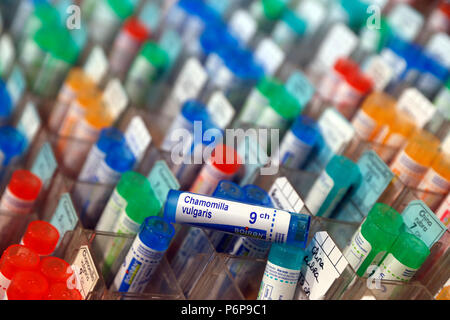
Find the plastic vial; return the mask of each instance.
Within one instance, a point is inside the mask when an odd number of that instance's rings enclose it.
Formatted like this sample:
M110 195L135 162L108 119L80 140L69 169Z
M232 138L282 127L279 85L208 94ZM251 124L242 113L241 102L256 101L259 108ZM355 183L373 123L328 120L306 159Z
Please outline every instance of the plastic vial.
M8 300L44 300L48 294L49 286L48 282L43 275L36 271L19 271L14 275L8 288L6 294Z
M116 38L112 48L109 61L111 70L114 74L121 76L125 74L139 50L141 46L150 36L150 32L144 24L135 17L130 17L125 21L121 30Z
M390 166L391 171L398 176L403 183L410 187L417 187L429 168L435 158L438 154L440 143L439 139L433 135L425 131L417 131L411 138L405 148L398 153Z
M281 244L273 244L271 248L258 295L257 300L291 300L294 296L303 263L303 261L305 254L303 248L291 245Z
M299 169L304 165L310 153L320 137L320 132L316 122L312 119L306 116L299 116L284 137L282 141L279 153L279 158L274 160L279 162L279 164L288 168Z
M423 201L429 206L431 210L435 210L439 205L442 198L428 193L429 192L445 195L450 191L450 156L442 152L435 158L436 159L432 162L431 166L420 183L417 188L418 189L425 192L420 194L419 198Z
M381 262L378 269L377 269L372 277L378 279L408 282L415 274L416 272L426 260L430 253L428 246L416 236L407 232L402 232L398 237L389 250L387 255Z
M232 180L242 166L242 162L236 150L225 145L218 145L212 152L211 157L200 172L196 180L192 186L189 192L204 194L212 194L221 180Z
M345 249L343 254L358 276L364 276L369 265L373 265L377 266L381 261L399 235L403 227L403 220L400 214L392 208L385 204L380 203L376 203L370 211L367 217L358 230L353 236L351 242Z
M333 211L351 187L356 188L362 180L362 176L358 167L353 161L343 156L335 155L327 165L311 188L305 200L306 205L313 215L324 217L330 217Z
M146 177L139 173L131 171L128 171L123 174L119 182L113 192L95 228L95 230L110 232L114 226L114 225L121 213L126 207L130 199L134 197L143 198L152 191L150 183Z
M145 289L151 279L152 275L158 266L175 233L174 227L163 219L158 217L148 217L144 222L139 233L136 237L126 257L113 282L112 289L121 292L125 292L142 293Z

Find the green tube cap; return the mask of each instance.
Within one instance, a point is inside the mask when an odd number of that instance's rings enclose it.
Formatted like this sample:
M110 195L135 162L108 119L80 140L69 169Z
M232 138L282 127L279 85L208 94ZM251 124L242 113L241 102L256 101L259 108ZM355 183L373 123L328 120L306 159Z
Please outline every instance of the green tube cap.
M145 43L141 50L141 55L146 58L146 59L152 66L158 70L158 73L162 73L168 68L170 63L170 59L168 53L157 44L150 41Z
M123 174L117 186L117 190L120 195L126 200L130 202L129 200L133 198L133 196L140 197L145 197L152 192L152 189L150 183L146 177L139 173L132 171L128 171Z
M270 105L274 111L280 115L280 116L288 121L292 120L299 115L302 109L301 105L300 105L295 97L286 90L285 86L283 86L278 88L274 91L269 99L270 101Z
M156 196L152 190L144 197L138 197L143 195L138 195L129 201L127 206L125 210L128 217L136 223L141 225L147 217L153 216L157 216L161 208L160 204Z
M276 20L280 19L286 7L285 3L281 0L262 0L262 3L265 16L270 20Z
M373 246L376 245L381 250L387 250L390 248L401 232L403 224L403 218L398 212L386 204L380 203L376 203L370 211L365 221L360 228L363 235Z
M123 21L127 18L132 15L135 9L135 6L131 1L127 0L107 0L107 3L118 17L119 17L119 19Z
M419 269L425 261L429 255L430 251L427 245L421 240L416 236L407 232L402 232L392 246L390 253L398 260L403 264L410 268L415 269Z

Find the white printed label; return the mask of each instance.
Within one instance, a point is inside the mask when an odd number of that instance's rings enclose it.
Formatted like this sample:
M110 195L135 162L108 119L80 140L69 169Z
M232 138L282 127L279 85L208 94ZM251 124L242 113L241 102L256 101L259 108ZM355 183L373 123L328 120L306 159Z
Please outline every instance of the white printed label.
M380 265L375 272L372 278L376 279L398 281L402 281L407 282L413 277L417 270L410 268L403 264L392 255L392 253L389 253L386 258L382 261Z
M99 149L96 143L91 149L84 164L82 169L78 178L78 180L85 182L95 182L95 174L99 166L104 160L106 156L106 154Z
M176 82L172 95L175 100L176 106L178 108L182 106L180 105L189 99L196 98L200 91L206 83L207 79L207 74L206 72L198 60L194 58L190 58L186 63L183 68ZM173 112L178 110L167 110L167 112Z
M112 79L108 84L105 90L103 95L103 99L111 115L114 120L121 114L128 104L128 98L126 93L119 79Z
M290 183L286 177L281 177L276 179L274 183L268 193L275 207L291 212L299 213L304 206L304 204L302 200Z
M424 22L424 19L422 15L410 6L405 4L399 4L393 8L388 17L388 22L390 27L406 41L413 41L416 37L421 29Z
M8 34L5 34L1 37L0 42L0 72L2 77L6 76L7 75L2 73L9 70L11 67L14 61L15 53L13 42L11 38Z
M370 77L374 86L375 91L383 91L389 83L393 77L393 70L381 56L374 56L370 61L365 71L366 75Z
M418 187L419 190L422 190L428 192L432 192L444 194L450 191L450 181L447 180L435 171L434 169L430 168ZM421 198L423 200L428 196L424 194Z
M136 115L131 121L124 135L128 145L137 160L136 162L139 163L144 154L151 142L152 138L142 118Z
M79 282L80 287L79 290L84 300L89 293L93 290L99 279L99 275L93 260L91 254L87 245L81 246L75 259L72 266L73 270L77 272L76 276Z
M406 90L400 97L397 104L397 108L410 114L414 118L417 125L422 128L429 122L434 115L436 111L436 107L419 91L415 88L410 88Z
M298 169L302 167L306 160L312 149L312 146L308 145L302 141L290 130L285 136L282 143L279 154L279 163L284 166L289 168Z
M164 255L164 252L157 251L145 245L141 240L139 236L137 236L134 241L125 259L114 280L113 285L115 289L121 292L125 292L142 293L145 289L152 275L155 271Z
M257 88L254 88L249 95L243 108L238 118L241 123L254 123L255 119L255 115L258 115L262 113L265 107L268 107L269 102L267 98L263 95L261 93Z
M232 233L273 242L286 243L291 214L286 211L251 205L214 198L190 193L181 193L179 196L176 211L176 223L185 223L200 227L204 227L229 233Z
M117 220L120 214L125 208L127 206L127 202L118 192L116 188L112 194L105 208L97 225L95 229L101 231L111 232L112 231Z
M97 46L92 51L87 61L84 66L84 72L97 84L101 83L108 70L108 61L106 56L104 52L101 47Z
M335 280L339 277L343 270L347 267L348 263L339 249L326 231L316 233L307 250L306 249L307 254L304 258L305 263L302 268L299 281L305 294L311 300L322 299Z
M18 130L24 134L27 140L30 145L34 140L35 136L37 133L41 125L41 121L39 115L33 102L29 101L26 106L24 110L17 126Z
M300 16L306 20L307 24L307 33L313 35L319 27L323 22L326 17L326 13L327 11L324 5L316 0L302 0L299 4L296 11Z
M334 182L332 178L328 175L325 169L318 178L312 187L306 199L305 198L305 203L307 207L313 215L317 214L334 186Z
M426 47L426 51L432 55L432 56L437 58L446 68L450 68L450 55L448 54L450 51L450 37L446 33L440 32L442 33L435 34L428 43Z
M371 137L375 130L377 125L375 121L370 117L369 117L363 109L360 109L357 113L352 122L352 125L356 132L360 138L366 141Z
M356 273L360 267L371 251L372 247L370 243L365 239L361 232L361 229L359 229L352 238L351 242L345 249L343 253L346 259L353 268Z
M403 150L400 153L393 162L390 167L392 172L399 177L402 182L408 186L412 187L416 187L420 182L424 176L428 168L418 163L413 159Z
M346 57L350 55L357 46L358 38L348 27L343 24L336 24L330 31L321 45L317 55L317 61L324 65L325 68L332 68L338 58L342 57Z
M235 12L231 18L229 24L230 31L234 34L240 39L243 44L247 44L254 36L257 29L257 25L255 20L253 18L247 11L240 9Z
M8 288L11 282L11 280L7 278L0 272L0 300L4 299L5 295L6 295L6 291Z
M9 188L6 188L6 189L0 201L0 210L2 210L11 212L19 214L26 214L30 213L32 209L35 202L34 200L28 201L29 200L24 200L17 197L11 192Z
M256 49L255 54L255 59L260 62L265 70L267 75L274 75L282 64L285 58L284 52L269 38L264 38L260 43Z
M208 103L207 108L211 115L213 121L219 128L224 129L229 125L234 116L235 112L233 107L221 91L216 91L212 96Z
M296 270L284 268L280 266L274 264L268 261L266 267L261 284L260 290L258 296L257 300L292 300L294 295L300 273L300 270Z
M338 154L342 152L353 137L355 133L353 126L343 116L339 114L339 112L332 108L328 108L324 113L319 120L318 123L320 129L323 137L326 143L335 154Z

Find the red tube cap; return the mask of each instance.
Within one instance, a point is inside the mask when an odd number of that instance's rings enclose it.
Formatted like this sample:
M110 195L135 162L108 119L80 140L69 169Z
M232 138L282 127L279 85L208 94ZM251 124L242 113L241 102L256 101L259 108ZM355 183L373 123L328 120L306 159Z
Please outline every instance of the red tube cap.
M357 63L350 59L346 58L340 58L335 62L334 69L334 70L340 74L344 77L346 77L351 74L358 73L359 73L359 67Z
M37 270L39 265L40 260L39 255L29 248L25 247L26 246L16 244L9 247L5 250L0 260L0 272L7 278L11 280L16 273L20 271L24 271Z
M39 270L50 283L56 283L60 282L66 284L67 280L73 273L71 266L65 261L59 258L55 257L46 257L41 260Z
M41 300L45 299L48 295L49 289L49 285L46 279L39 272L33 271L18 271L12 279L8 289L7 290L7 294L8 300Z
M18 198L23 200L30 201L36 200L40 192L42 185L40 178L35 175L31 172L27 170L16 170L12 175L11 179L9 183L8 188L12 194Z
M352 73L347 76L346 79L347 83L359 92L364 95L368 94L372 89L373 87L373 83L371 79L367 76L359 72L355 72L357 73Z
M211 155L211 164L219 170L224 173L229 175L237 173L240 168L242 163L241 159L235 149L231 148L226 145L218 145L213 151Z
M143 43L145 41L150 38L150 32L145 25L140 22L136 17L130 17L124 24L124 30L139 42Z
M81 293L76 289L69 289L65 283L55 283L51 285L50 284L49 293L47 297L47 300L83 300Z
M59 233L57 229L48 222L37 220L39 221L34 221L29 224L27 229L23 238L23 244L33 250L40 255L50 255L55 249L59 239Z

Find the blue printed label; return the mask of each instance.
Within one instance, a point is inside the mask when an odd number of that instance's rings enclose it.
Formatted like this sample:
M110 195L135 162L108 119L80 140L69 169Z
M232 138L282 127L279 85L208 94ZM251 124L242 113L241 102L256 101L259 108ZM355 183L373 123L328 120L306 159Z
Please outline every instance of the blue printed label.
M410 202L402 214L405 224L410 232L419 238L430 248L440 239L447 229L446 227L423 201L419 200L415 200Z
M181 51L182 45L181 39L176 31L170 29L165 31L161 37L159 44L166 51L170 58L172 65L176 62Z
M50 222L59 232L60 236L59 243L63 237L66 232L74 230L78 222L78 217L73 205L71 198L69 194L70 193L66 193L61 196L58 205L52 218Z
M289 78L286 83L286 88L297 100L302 107L305 107L313 96L315 90L314 87L302 72L296 71Z
M51 147L50 143L46 142L42 147L37 157L32 166L31 172L38 176L41 180L43 184L44 188L47 188L55 171L57 167L57 163Z
M172 189L179 190L180 186L179 182L174 176L164 160L158 160L155 164L148 177L148 179L150 182L151 186L161 205L161 207L164 203L170 190Z

